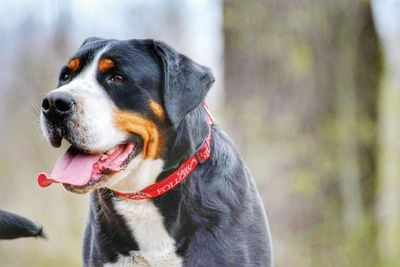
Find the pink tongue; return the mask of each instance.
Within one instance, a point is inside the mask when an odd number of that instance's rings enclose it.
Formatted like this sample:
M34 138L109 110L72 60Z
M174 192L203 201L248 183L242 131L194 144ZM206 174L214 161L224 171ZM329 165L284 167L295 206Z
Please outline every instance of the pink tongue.
M103 172L108 170L116 172L122 170L124 161L126 160L135 148L135 143L131 142L130 143L118 145L113 152L108 152L103 159L102 156L104 154L91 155L80 152L75 149L71 146L63 156L58 159L53 170L50 175L43 172L39 173L38 178L38 185L45 188L53 183L60 183L81 186L86 185L92 177L96 182L101 176Z
M102 154L92 155L85 154L76 150L71 146L62 157L58 159L53 170L50 175L49 179L50 178L58 182L73 185L80 186L84 185L88 183L91 177L93 166L100 158Z

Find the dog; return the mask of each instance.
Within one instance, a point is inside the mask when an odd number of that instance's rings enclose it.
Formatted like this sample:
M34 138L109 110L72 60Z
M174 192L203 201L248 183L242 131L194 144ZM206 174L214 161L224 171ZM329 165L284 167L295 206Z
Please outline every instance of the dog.
M75 193L91 192L89 216L83 238L83 261L85 266L272 266L271 238L264 208L251 175L228 136L214 123L205 103L206 95L215 80L210 69L199 64L160 41L150 40L110 40L93 37L84 41L78 51L61 70L58 87L46 95L41 106L41 126L44 134L53 147L59 147L64 138L72 145L56 163L52 172L39 174L38 183L44 187L54 183L61 183L68 190Z
M0 210L0 240L7 239L14 239L26 237L38 237L46 239L46 235L44 234L42 225L39 224L19 215L6 211Z

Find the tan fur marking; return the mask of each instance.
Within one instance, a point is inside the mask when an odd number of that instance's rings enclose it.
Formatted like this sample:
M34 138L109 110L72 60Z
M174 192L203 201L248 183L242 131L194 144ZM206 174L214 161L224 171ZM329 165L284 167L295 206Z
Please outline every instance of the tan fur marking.
M78 70L80 66L80 60L77 58L73 58L75 59L70 60L67 66L72 72L74 72Z
M163 107L158 103L151 99L149 102L149 105L154 114L161 119L164 119L165 117L165 113Z
M157 127L154 122L143 117L136 113L124 111L118 109L114 109L114 116L115 114L114 121L115 125L125 132L137 134L142 138L143 142L143 155L145 159L154 159L158 158L162 145L163 141L160 133Z
M99 62L98 68L100 72L105 72L110 69L114 67L115 66L114 61L108 58L103 58L105 59L101 59Z

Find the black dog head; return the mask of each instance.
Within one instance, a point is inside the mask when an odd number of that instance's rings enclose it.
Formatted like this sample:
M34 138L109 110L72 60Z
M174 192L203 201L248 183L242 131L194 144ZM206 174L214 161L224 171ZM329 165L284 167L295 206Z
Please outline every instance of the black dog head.
M0 239L14 239L24 237L39 237L46 238L41 225L34 222L26 218L10 212L0 210Z
M104 186L124 192L135 192L154 182L166 166L165 160L172 151L174 144L179 143L177 131L190 113L201 105L214 79L209 69L196 63L187 57L179 53L164 43L151 40L133 40L123 41L88 38L78 51L61 71L58 88L50 92L44 99L42 104L41 123L44 134L53 146L58 147L64 137L72 146L56 164L52 176L64 184L67 189L76 192L85 192Z

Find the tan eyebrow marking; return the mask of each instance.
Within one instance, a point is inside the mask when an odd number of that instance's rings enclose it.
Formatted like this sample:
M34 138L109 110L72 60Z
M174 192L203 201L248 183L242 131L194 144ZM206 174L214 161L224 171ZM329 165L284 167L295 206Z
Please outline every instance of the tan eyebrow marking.
M104 72L110 69L115 66L115 65L114 61L108 58L104 58L99 61L98 68L100 72Z
M70 70L74 72L75 71L79 69L80 65L80 60L77 58L73 58L75 59L70 60L67 66Z
M151 99L149 101L149 105L154 114L161 119L164 119L165 117L165 113L163 108L160 104L155 101Z

